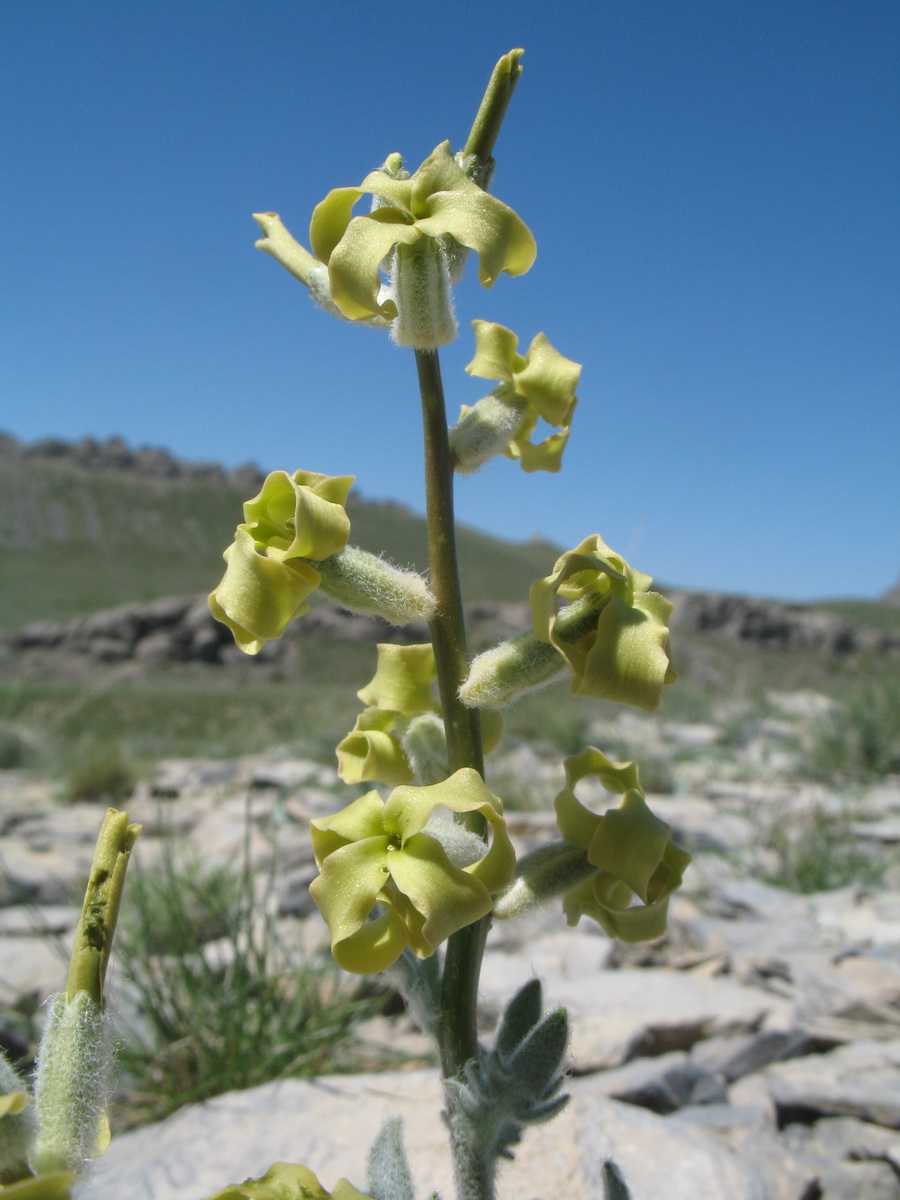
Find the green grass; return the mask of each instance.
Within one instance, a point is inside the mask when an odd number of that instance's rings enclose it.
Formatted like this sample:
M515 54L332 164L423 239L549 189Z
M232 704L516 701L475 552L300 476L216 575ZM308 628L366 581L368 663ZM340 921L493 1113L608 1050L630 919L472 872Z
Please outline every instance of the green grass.
M275 917L276 871L265 877L266 890L259 895L260 876L245 862L218 867L175 853L171 842L152 871L131 868L115 948L120 978L120 1088L113 1110L118 1128L161 1119L184 1104L281 1078L368 1069L381 1065L354 1040L355 1026L382 1008L388 993L378 984L348 982L325 949L303 954Z
M891 605L882 603L851 599L843 600L825 601L816 605L816 607L833 612L849 621L860 625L888 630L900 631L900 605Z
M843 696L840 711L816 723L806 759L806 770L810 777L839 782L868 782L892 773L900 773L900 681L892 680L879 685L867 684Z
M137 779L137 770L120 743L109 741L101 741L92 737L75 746L71 758L66 766L62 797L66 801L102 801L111 805L119 804L131 794Z
M779 860L778 869L763 874L762 878L773 885L806 894L835 889L851 884L873 885L878 883L893 863L889 853L874 854L860 847L858 837L850 830L851 814L834 815L817 810L798 821L780 822L769 830L767 844Z
M228 672L212 668L164 670L139 680L110 671L83 685L43 679L0 682L0 745L8 766L31 765L68 779L80 760L120 758L137 775L143 765L162 757L230 757L282 747L297 755L329 763L337 740L352 726L361 705L354 693L374 671L375 647L309 640L299 681L253 677L253 668Z

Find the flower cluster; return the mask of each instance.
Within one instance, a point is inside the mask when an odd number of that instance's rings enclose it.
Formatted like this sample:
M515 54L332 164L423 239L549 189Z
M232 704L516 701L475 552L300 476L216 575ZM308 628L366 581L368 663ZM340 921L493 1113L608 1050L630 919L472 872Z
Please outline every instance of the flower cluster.
M450 292L469 250L478 254L480 283L490 289L502 272L514 276L529 270L537 252L532 234L514 211L481 188L444 141L411 176L404 170L400 154L389 155L382 167L369 173L358 186L333 189L313 211L309 234L312 254L290 235L274 212L253 214L265 236L256 243L308 287L317 304L333 314L357 322L389 328L397 344L432 350L457 336ZM353 207L366 193L372 197L371 212L354 216ZM381 271L387 267L390 279L385 283Z
M466 706L484 709L503 707L527 692L549 684L568 667L571 674L571 691L575 696L608 699L654 711L662 698L663 688L678 677L668 658L668 618L674 606L658 593L648 591L652 578L633 569L595 534L557 560L552 574L533 583L530 594L533 628L476 656L458 693ZM557 597L569 602L558 609Z
M571 671L572 695L612 700L654 712L661 700L664 686L678 678L668 656L669 632L667 622L674 605L660 594L649 590L653 578L633 569L595 534L558 558L552 574L532 584L530 597L534 632L539 641L553 645L565 659ZM556 606L557 596L597 612L597 619L572 635Z
M445 733L439 707L433 695L436 669L433 647L430 643L405 645L378 643L376 675L357 694L366 706L359 715L352 730L340 741L336 749L339 776L345 783L380 782L389 786L439 783L450 774ZM498 713L488 713L482 724L483 751L487 754L496 747L502 732L502 719Z
M447 937L491 912L493 894L510 882L516 858L504 826L501 800L488 790L477 770L463 768L441 783L422 787L398 786L384 802L374 789L335 814L311 821L312 845L320 874L310 886L311 894L331 932L333 956L346 971L375 974L393 964L407 946L420 958L428 958ZM490 845L453 818L458 815L478 813L491 829ZM439 810L445 810L451 818L442 820Z
M308 560L324 560L341 550L347 543L351 526L344 508L354 476L333 477L306 471L269 473L259 494L243 505L245 521L237 526L233 543L223 552L227 567L222 581L208 598L212 615L231 629L239 647L248 654L256 654L267 640L281 637L289 621L309 611L309 597L321 583L321 574Z
M501 381L496 389L473 406L462 406L460 420L449 435L457 469L466 473L476 470L498 452L518 461L526 472L540 470L558 472L577 400L575 395L581 371L580 365L560 355L541 332L535 336L524 356L517 352L517 337L510 329L492 322L474 320L476 354L466 369L472 376ZM540 420L558 430L536 445L531 440Z
M212 615L230 628L240 649L255 655L267 640L281 637L290 621L310 610L309 597L318 587L345 609L369 615L378 615L396 626L431 617L435 602L423 579L415 572L401 570L365 551L346 545L351 525L344 507L354 476L333 477L306 471L275 471L267 477L259 494L244 504L245 522L237 526L234 542L223 553L228 567L221 582L208 598Z
M583 914L597 920L609 935L630 942L654 939L665 932L669 897L680 884L691 857L671 841L671 828L650 811L640 785L637 766L632 762L613 762L597 749L590 746L580 754L565 760L566 785L555 800L558 827L566 842L587 852L587 861L594 870L563 897L564 908L569 924L576 924ZM596 777L607 791L622 795L618 805L597 816L577 800L574 786L587 777Z
M368 174L358 187L334 188L313 212L309 238L314 255L328 267L331 300L344 316L352 320L380 317L391 321L396 342L430 350L453 339L456 332L449 296L451 276L448 258L461 246L478 255L480 283L489 289L502 272L519 276L531 267L537 252L532 234L514 211L473 182L454 157L448 141L440 144L410 178L403 170L399 155L391 155L383 167ZM365 193L374 197L371 213L353 216L352 208ZM387 258L391 264L391 284L385 289L379 269Z

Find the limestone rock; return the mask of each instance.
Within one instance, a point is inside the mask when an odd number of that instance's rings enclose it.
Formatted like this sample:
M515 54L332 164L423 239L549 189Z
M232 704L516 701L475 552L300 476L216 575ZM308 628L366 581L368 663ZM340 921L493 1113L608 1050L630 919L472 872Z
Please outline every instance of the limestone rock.
M452 1195L448 1145L439 1113L442 1107L438 1077L434 1070L362 1076L331 1076L312 1081L287 1081L217 1098L202 1105L187 1107L162 1124L119 1136L99 1165L83 1200L195 1200L231 1183L262 1172L275 1160L306 1162L328 1188L343 1176L364 1187L366 1153L384 1119L394 1115L403 1116L405 1137L418 1196L440 1187L445 1196ZM571 1103L559 1119L527 1132L514 1162L502 1166L498 1189L500 1200L554 1200L560 1196L598 1196L601 1164L607 1156L617 1161L637 1200L749 1200L766 1200L765 1190L754 1170L701 1130L664 1121L653 1114L605 1099L587 1078L570 1081Z

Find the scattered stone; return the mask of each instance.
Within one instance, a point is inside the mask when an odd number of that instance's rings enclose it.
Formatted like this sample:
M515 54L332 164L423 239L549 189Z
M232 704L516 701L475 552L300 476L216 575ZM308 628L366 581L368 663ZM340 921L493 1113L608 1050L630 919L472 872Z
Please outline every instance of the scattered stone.
M900 1040L879 1042L859 1041L836 1049L828 1053L775 1064L766 1068L762 1074L779 1114L779 1122L782 1127L795 1122L808 1123L824 1116L851 1116L890 1128L900 1129Z
M571 1195L598 1194L598 1157L607 1150L621 1160L637 1200L668 1196L794 1200L893 1197L900 1165L900 902L890 883L842 888L805 897L742 875L762 828L815 813L854 814L856 834L882 829L900 813L900 792L890 780L855 800L814 785L706 782L694 793L651 797L651 804L696 854L683 888L672 900L667 934L654 942L630 946L611 941L592 921L566 927L557 904L513 922L497 922L491 930L481 987L486 1040L515 987L537 974L544 981L545 1005L566 1004L572 1016L573 1124L530 1131L522 1146L523 1175L509 1174L502 1196L525 1200L541 1195L539 1150ZM248 854L265 888L286 947L319 944L323 928L307 891L315 872L307 822L338 806L335 769L301 759L249 756L228 761L170 759L159 764L128 801L129 814L144 826L135 859L151 871L170 835L181 854L202 865L227 866ZM64 982L65 962L35 931L36 921L67 939L76 919L103 805L54 805L48 785L19 770L0 772L0 1005L26 1013ZM310 1106L308 1151L296 1146L297 1116L282 1147L256 1166L241 1166L249 1136L233 1133L233 1158L210 1152L208 1184L166 1172L167 1123L151 1134L133 1162L125 1138L114 1141L109 1170L126 1171L117 1195L188 1200L269 1165L275 1157L305 1158L329 1185L345 1172L337 1149L359 1143L357 1099L340 1076L307 1084L317 1097L344 1097L347 1117ZM362 1031L377 1062L394 1049L421 1063L427 1046L407 1018L379 1017ZM409 1143L422 1157L423 1179L439 1179L444 1153L436 1083L427 1134L409 1131ZM519 853L555 837L554 816L546 811L509 811L509 829ZM523 773L552 792L559 782L538 755L508 761L511 782ZM365 1077L364 1096L416 1109L387 1075ZM664 1144L680 1164L675 1183L661 1167ZM616 801L600 788L584 799L599 811ZM0 1044L10 1044L20 1025L0 1022ZM203 953L224 956L225 943L209 942ZM243 1097L211 1102L241 1107ZM890 842L872 837L866 844L890 848ZM267 1118L251 1119L253 1137Z

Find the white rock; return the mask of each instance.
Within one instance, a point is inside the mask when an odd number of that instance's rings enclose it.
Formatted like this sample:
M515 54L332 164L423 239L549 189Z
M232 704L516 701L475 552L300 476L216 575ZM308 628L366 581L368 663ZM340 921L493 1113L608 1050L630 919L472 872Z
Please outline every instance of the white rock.
M185 1108L161 1124L117 1137L79 1200L199 1200L228 1184L263 1173L275 1161L305 1162L329 1190L341 1176L364 1188L366 1153L383 1121L394 1115L403 1116L405 1138L418 1196L438 1187L447 1198L453 1195L446 1131L440 1118L441 1096L436 1071L360 1076L331 1076L312 1081L287 1081L217 1098L202 1105ZM637 1200L751 1200L766 1200L757 1175L708 1134L602 1098L589 1079L573 1079L568 1086L573 1099L563 1114L550 1123L527 1132L514 1161L501 1166L498 1190L500 1200L556 1200L561 1196L599 1196L601 1163L608 1156L617 1161Z

